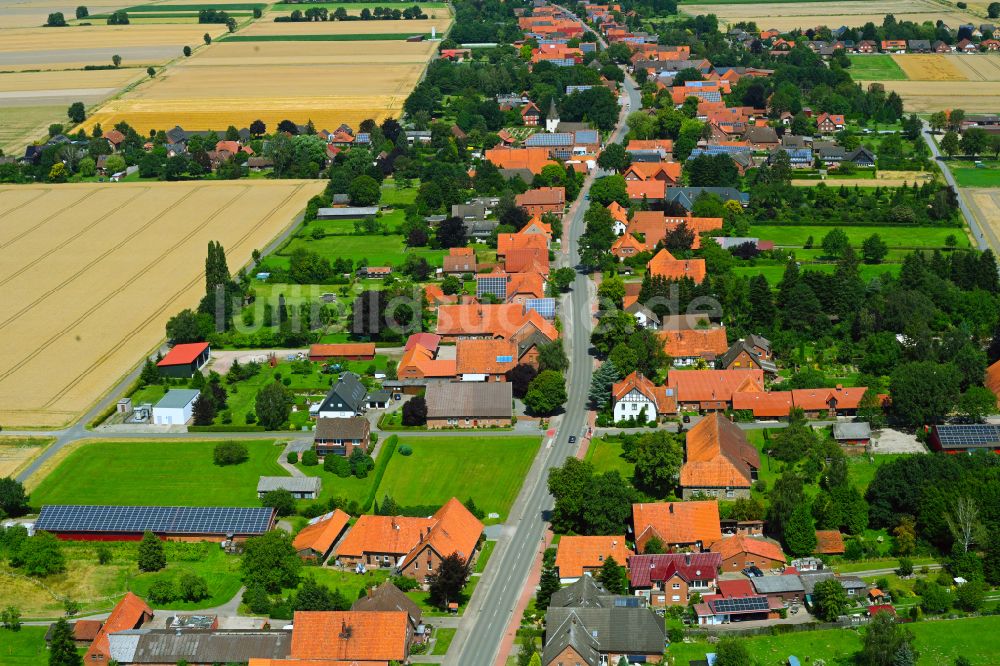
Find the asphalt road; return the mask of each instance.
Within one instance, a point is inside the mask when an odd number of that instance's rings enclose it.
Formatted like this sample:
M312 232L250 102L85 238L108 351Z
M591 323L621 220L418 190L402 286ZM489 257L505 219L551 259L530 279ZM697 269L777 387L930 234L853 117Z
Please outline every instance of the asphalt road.
M542 451L533 471L526 480L508 522L514 532L501 539L478 587L477 592L444 662L444 666L493 666L505 634L527 580L546 528L547 516L553 505L553 499L547 489L547 471L575 453L579 444L569 444L568 438L572 435L579 437L586 427L588 394L593 367L589 341L592 328L591 304L593 284L586 274L578 272L570 293L562 304L564 340L571 363L568 375L568 400L555 437ZM579 263L579 241L584 229L583 216L588 205L587 196L596 174L590 174L585 182L580 197L564 219L568 234L567 251L563 256L573 267ZM611 138L615 142L621 141L627 131L625 119L629 112L640 107L640 95L633 81L627 78L625 86L629 102L622 110L618 125Z

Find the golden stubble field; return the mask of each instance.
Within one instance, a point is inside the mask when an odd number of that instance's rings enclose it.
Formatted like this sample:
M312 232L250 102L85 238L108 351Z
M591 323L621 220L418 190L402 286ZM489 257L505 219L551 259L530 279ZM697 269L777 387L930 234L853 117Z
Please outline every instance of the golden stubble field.
M1000 188L964 188L959 191L983 230L988 244L996 252L1000 251Z
M956 8L946 8L933 0L877 0L871 1L850 0L835 2L780 2L752 4L736 4L680 5L683 11L691 15L716 14L721 25L730 24L740 21L755 21L760 30L773 28L784 31L797 28L806 29L823 25L833 28L843 25L860 26L870 21L880 26L886 14L893 14L898 21L912 21L918 23L941 20L952 26L969 22L981 22L980 18Z
M996 112L1000 107L1000 54L906 54L892 57L911 80L881 82L889 90L896 91L903 99L906 110L921 113L957 108L973 112Z
M279 23L259 19L237 33L241 36L283 36L325 34L336 35L400 33L404 35L429 34L432 27L437 29L439 36L451 24L451 17L445 9L427 11L429 16L432 12L438 17L433 19L386 21L371 21L283 22ZM380 45L376 42L355 42L360 46ZM302 42L303 47L311 46L313 42Z
M0 422L6 427L33 426L60 427L76 420L163 339L165 322L180 309L196 306L203 292L204 257L209 240L217 240L225 246L231 270L247 263L253 250L261 248L291 223L310 197L324 189L321 181L256 181L137 183L0 187L0 302L6 304L0 320Z

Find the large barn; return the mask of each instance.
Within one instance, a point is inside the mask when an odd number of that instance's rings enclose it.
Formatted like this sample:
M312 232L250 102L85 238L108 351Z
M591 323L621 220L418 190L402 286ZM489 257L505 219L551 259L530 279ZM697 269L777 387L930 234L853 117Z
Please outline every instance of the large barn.
M95 505L43 505L34 529L49 532L63 540L106 541L129 541L140 540L145 532L151 532L165 540L188 541L221 541L226 539L241 540L267 532L275 527L275 510L269 507L182 507Z
M175 345L157 364L157 368L162 376L185 378L190 378L206 364L210 357L210 347L208 342L201 342L197 343L188 343Z

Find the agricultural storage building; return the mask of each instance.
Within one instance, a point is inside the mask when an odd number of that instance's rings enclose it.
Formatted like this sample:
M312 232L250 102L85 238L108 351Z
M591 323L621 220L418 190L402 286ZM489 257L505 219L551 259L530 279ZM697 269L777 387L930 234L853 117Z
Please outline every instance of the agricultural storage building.
M149 531L166 540L205 541L232 539L240 540L265 533L275 526L275 510L269 507L183 507L96 505L44 505L36 522L36 529L50 532L62 540L123 541L140 540L145 532Z
M161 376L190 378L206 364L210 357L210 347L208 342L177 344L156 364Z
M936 425L932 427L928 441L933 450L952 454L965 453L975 450L990 450L1000 453L1000 426L993 424L958 424L954 425Z
M321 362L333 359L358 360L373 360L375 356L375 343L344 343L340 344L312 344L309 353L309 360Z
M193 407L200 394L199 390L191 389L171 389L153 408L153 424L160 425L185 425L192 417Z
M258 497L262 498L269 492L277 490L288 490L295 499L315 499L319 496L321 489L321 479L317 477L307 476L291 477L261 476L258 483L257 490Z

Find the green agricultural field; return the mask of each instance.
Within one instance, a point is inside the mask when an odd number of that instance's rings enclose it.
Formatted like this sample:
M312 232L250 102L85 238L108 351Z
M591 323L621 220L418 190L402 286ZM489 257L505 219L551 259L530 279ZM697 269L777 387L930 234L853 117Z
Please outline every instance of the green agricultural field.
M372 33L370 34L308 34L286 35L229 35L218 39L233 42L256 42L321 41L404 41L413 35L409 33ZM429 33L424 36L429 38Z
M918 663L922 666L938 666L952 663L956 657L965 656L974 664L993 664L1000 648L1000 616L937 621L923 621L906 625L916 638L914 647L919 656ZM853 655L861 649L861 631L849 629L807 631L776 636L756 636L743 638L743 643L749 650L752 658L764 664L784 663L788 656L794 655L804 664L823 658L829 666L848 666L854 663ZM668 651L678 665L690 660L704 659L706 653L715 651L707 642L670 644Z
M400 0L387 0L387 2L322 2L288 3L281 2L271 5L270 11L275 12L291 11L295 9L303 10L307 8L325 8L331 11L343 6L347 11L359 11L365 8L373 10L377 7L387 7L392 8L397 6L401 8L409 7L415 4L424 9L442 9L448 7L445 2L424 2L417 0L411 2Z
M905 80L909 79L905 73L891 56L878 54L871 55L849 55L851 66L848 71L854 80L872 81Z
M462 501L471 497L479 508L488 513L495 512L505 519L539 448L540 438L479 435L471 434L467 437L410 437L400 432L399 440L413 449L411 456L404 456L397 452L391 460L376 495L378 502L385 496L390 496L401 506L429 505L438 506L454 496Z
M268 3L227 3L223 5L213 4L156 4L140 5L126 8L120 11L125 11L130 14L135 13L141 13L154 12L158 13L169 12L198 12L202 10L223 10L229 13L237 11L250 11L254 9L265 9Z
M785 269L784 265L762 265L752 266L738 264L733 270L734 274L750 277L756 275L764 275L772 285L777 284L782 278ZM862 264L859 268L860 277L866 281L884 274L898 275L902 265L898 263L892 264L886 263L884 264L872 265ZM803 270L814 270L827 273L833 273L836 264L830 263L804 264L799 268Z
M859 248L864 239L877 232L890 248L943 248L948 237L954 235L959 249L969 247L969 242L963 230L957 227L916 227L894 226L842 226L841 229L846 233L851 244ZM819 247L823 237L835 227L827 226L784 225L753 225L751 231L755 237L772 241L778 246L793 247L803 247L809 237L813 238L814 247Z
M213 447L218 442L200 441L98 441L84 444L75 450L31 492L32 505L38 507L44 504L98 504L204 506L259 506L255 489L260 475L287 476L287 472L276 462L282 450L273 440L245 441L250 456L248 461L238 465L219 467L213 463Z
M434 266L441 266L446 251L423 248L407 248L402 235L344 235L328 236L314 241L311 237L296 236L275 256L270 257L263 263L271 265L274 261L287 265L288 257L295 249L302 248L315 252L330 260L346 257L357 262L362 259L367 259L369 266L384 265L401 265L407 255L423 256Z
M961 161L949 161L948 165L959 186L965 188L991 188L1000 187L1000 162L983 160L983 163L987 168L976 168L973 162Z
M44 637L48 628L47 626L22 626L17 632L0 628L0 662L8 666L45 666L49 663L48 658L48 652Z

